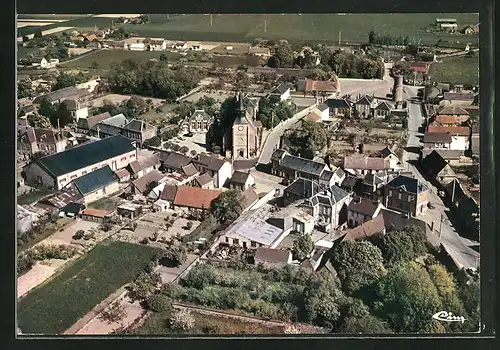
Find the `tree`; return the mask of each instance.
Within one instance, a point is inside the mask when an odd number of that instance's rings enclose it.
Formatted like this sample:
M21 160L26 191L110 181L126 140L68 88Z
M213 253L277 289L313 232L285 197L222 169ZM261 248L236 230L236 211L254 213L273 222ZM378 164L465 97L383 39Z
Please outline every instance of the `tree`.
M160 264L167 266L170 266L177 267L181 265L186 262L187 258L187 253L185 249L178 246L170 248L160 259Z
M33 36L35 38L42 38L43 34L42 35L42 30L40 28L36 28L34 31Z
M241 71L239 71L236 75L236 82L235 86L237 90L241 90L248 87L249 86L251 82L249 77L245 72Z
M169 324L171 328L176 330L187 331L193 328L195 324L195 320L191 313L188 309L180 309L182 310L177 310L173 313L169 319Z
M383 277L375 284L374 289L377 300L374 305L375 314L388 321L391 328L398 332L422 332L426 330L431 326L432 320L430 316L441 310L442 305L438 292L425 268L414 262L394 266L384 277Z
M144 141L143 145L147 147L160 147L162 143L162 139L161 138L157 136L153 136L152 138Z
M282 43L277 46L274 53L270 58L268 62L268 66L271 67L276 68L293 67L294 63L294 56L292 48L289 44Z
M145 113L149 111L150 107L143 98L133 95L129 100L123 101L120 107L121 111L127 118L132 119L137 119L140 115Z
M297 260L301 261L305 259L312 251L314 247L314 244L309 234L303 234L298 237L298 238L294 240L293 245L292 251L293 255Z
M162 294L153 294L146 300L147 309L151 310L155 312L166 312L172 310L172 299L167 296L168 295Z
M182 154L186 155L189 151L189 148L186 146L181 146L179 150Z
M369 33L369 44L373 44L377 43L378 40L377 35L375 32L376 31L371 30Z
M151 273L141 272L135 281L128 288L129 292L129 296L134 300L144 300L148 299L151 294L155 291L159 284L161 284L161 276L156 273Z
M126 312L123 306L120 302L115 302L112 304L99 315L99 318L103 321L107 322L109 324L115 323L120 321L126 316Z
M220 194L216 199L212 201L211 206L211 213L216 217L219 222L223 222L227 220L236 220L239 216L243 210L241 202L241 192L236 190L229 190Z
M47 98L43 98L38 108L38 113L41 115L50 119L55 115L57 109L56 108Z
M56 82L53 86L52 89L53 91L61 89L68 87L74 86L82 81L75 75L71 74L61 73L56 78Z
M51 127L50 119L37 113L32 114L28 115L27 119L30 126L38 128L42 128L46 129Z
M392 231L385 235L377 235L370 240L379 247L385 260L386 265L392 266L398 263L409 261L421 256L427 252L426 243L427 239L421 229L415 226L408 226L401 230Z
M95 60L93 60L90 66L91 69L98 69L99 67L99 63Z
M189 154L190 154L191 157L195 157L197 155L197 151L195 150L191 150Z
M387 334L393 332L387 327L384 324L381 320L371 315L366 315L359 318L357 317L348 317L345 319L338 332L340 333L361 334Z
M332 254L331 260L332 264L336 270L346 292L351 293L358 290L363 287L370 285L386 272L383 263L382 254L378 248L369 242L365 241L355 242L357 241L344 241L338 245Z
M143 193L146 195L150 193L153 189L159 185L158 181L151 181L147 183L145 192Z
M31 97L33 94L32 83L30 79L20 79L17 83L17 97L18 99L22 98Z
M59 104L56 111L49 119L51 120L51 124L55 127L56 127L60 126L61 128L73 122L73 117L68 109L67 103L63 102Z
M160 54L159 60L162 62L168 63L168 58L165 54L161 53L163 54Z

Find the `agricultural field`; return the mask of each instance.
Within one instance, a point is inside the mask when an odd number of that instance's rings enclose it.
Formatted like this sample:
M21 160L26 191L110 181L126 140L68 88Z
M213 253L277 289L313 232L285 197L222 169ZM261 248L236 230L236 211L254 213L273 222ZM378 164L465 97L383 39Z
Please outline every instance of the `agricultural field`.
M473 57L465 56L452 57L448 58L443 58L442 62L433 63L430 68L429 74L432 82L449 82L453 84L479 84L479 55L476 53Z
M167 56L168 60L174 62L181 57L178 53L163 51L165 52L139 51L113 50L97 50L85 56L86 57L77 58L61 64L60 66L64 68L74 68L87 69L91 68L93 62L96 61L99 69L106 70L110 68L112 63L120 63L124 60L128 59L132 59L142 64L146 63L151 59L159 59L160 55L163 54Z
M268 325L232 318L226 318L222 316L209 314L204 314L196 312L191 312L195 320L194 328L187 333L190 334L276 334L284 334L284 327L276 325ZM144 334L152 335L175 334L180 334L178 330L173 330L168 327L168 320L170 313L166 312L164 313L154 313L139 327L133 331L133 334L139 335Z
M158 249L142 245L138 245L121 242L103 242L54 278L36 288L20 300L18 304L18 318L19 326L23 333L60 334L70 327L99 303L119 288L134 279L159 251Z
M479 16L472 14L436 14L431 16L427 14L348 14L344 15L328 14L281 15L275 14L214 15L210 26L210 16L199 14L170 16L169 20L165 14L161 15L150 15L151 22L143 25L124 24L126 29L140 36L161 37L165 36L170 39L189 40L224 41L234 41L251 42L256 38L262 38L276 40L285 38L293 43L302 41L331 43L338 40L339 31L342 31L342 41L353 43L366 43L368 39L368 32L373 29L382 35L389 34L396 36L409 36L411 40L421 39L421 44L435 44L438 39L447 40L457 40L457 36L447 34L427 33L421 29L434 23L436 17L452 17L457 19L459 25L477 23ZM469 36L468 41L477 42L477 36ZM264 33L264 21L268 30Z

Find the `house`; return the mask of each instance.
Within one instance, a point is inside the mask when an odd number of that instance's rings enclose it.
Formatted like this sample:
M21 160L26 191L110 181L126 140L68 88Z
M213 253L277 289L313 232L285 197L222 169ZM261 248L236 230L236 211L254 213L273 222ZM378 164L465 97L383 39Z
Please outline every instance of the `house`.
M183 121L181 121L180 125L180 129L184 133L202 133L206 134L209 130L213 123L214 117L211 116L203 110L195 110L192 114L185 117Z
M388 161L390 169L398 169L398 168L401 164L399 157L388 147L386 147L374 155L374 157L382 158Z
M135 119L130 121L122 114L119 114L100 121L94 125L88 134L95 137L102 138L117 135L122 135L133 141L136 141L140 144L156 135L156 128L152 125L144 121Z
M385 118L390 116L391 114L392 109L394 109L392 105L386 101L382 101L373 109L373 114L375 118Z
M244 212L252 208L259 200L259 196L255 190L250 187L243 191L242 196L241 204Z
M359 197L354 197L350 202L347 208L347 225L349 228L353 228L373 219L377 216L384 207L382 203L378 201Z
M132 220L137 217L141 215L143 211L141 205L132 203L124 203L126 204L122 204L117 207L117 214L122 217L125 217Z
M318 123L322 122L322 119L320 114L318 110L313 109L313 110L302 118L303 121L313 122Z
M154 170L158 170L160 166L160 160L158 154L154 154L150 156L140 160L136 160L130 163L127 167L132 179L136 179L141 177L146 174Z
M165 171L170 173L175 172L183 172L183 168L192 162L192 158L191 158L179 153L164 151L160 151L160 157L161 167L162 171Z
M231 177L230 182L230 189L244 191L254 186L255 184L255 178L249 173L251 172L234 171Z
M86 221L102 223L106 223L110 221L110 217L114 214L115 210L103 210L91 208L87 208L83 210L83 211L80 215L81 219Z
M278 86L271 90L270 94L269 92L269 97L274 98L280 101L286 101L290 99L290 87L288 83L282 83L278 85Z
M74 120L74 121L79 122L77 121L81 118L85 118L88 116L89 112L88 107L84 106L84 105L79 99L69 98L70 99L65 99L62 103L66 105L67 108Z
M282 267L292 262L292 254L290 250L275 249L260 247L255 250L254 260L255 266L260 264L264 267L269 268L275 268Z
M17 151L21 159L31 159L35 154L40 153L46 156L62 152L76 143L75 139L69 132L50 129L34 128L28 126L25 131L18 136L17 145Z
M360 179L354 175L351 174L346 172L346 176L345 177L340 185L341 188L346 191L350 193L354 192L361 184L361 179Z
M82 133L86 133L93 129L96 124L100 122L108 119L112 117L111 116L109 112L105 112L103 113L91 116L84 117L80 117L77 122L77 131Z
M139 178L132 181L130 185L130 189L131 193L136 194L146 194L153 188L148 188L150 183L159 183L163 180L165 176L157 170L153 170Z
M75 179L99 168L104 166L109 165L113 171L124 168L131 162L135 160L137 149L128 139L120 135L116 135L102 140L86 143L62 152L41 158L35 162L25 167L26 179L28 182L40 184L57 190L63 187L68 183Z
M189 47L188 46L186 42L178 42L174 44L172 48L178 50L185 50Z
M457 150L464 151L469 149L470 139L470 135L471 131L469 127L448 127L436 125L438 123L432 122L428 127L427 133L449 134L451 136L451 140L449 148L451 150Z
M467 35L479 34L479 24L475 25L467 25L461 28L460 32Z
M119 180L119 183L124 183L129 181L131 177L131 175L127 168L116 170L115 173Z
M158 184L151 189L147 195L147 199L154 202L158 201L160 198L165 186L168 185L164 182L159 182ZM163 181L162 179L159 181Z
M412 62L410 65L409 70L415 73L421 73L425 75L427 75L429 71L430 63L431 62Z
M448 133L430 133L428 132L424 134L423 141L424 146L423 149L423 154L427 154L433 150L438 149L449 150L451 146L452 136Z
M444 92L443 94L443 98L439 103L440 106L451 106L449 105L465 107L469 106L473 104L475 98L475 94L473 93L451 92Z
M123 127L129 123L129 120L121 113L106 119L100 121L93 126L87 134L88 135L94 137L100 138L104 138L121 134L122 127Z
M306 78L306 79L299 81L297 85L297 91L303 92L304 96L309 95L314 96L318 98L320 103L329 98L335 98L339 96L340 90L340 84L338 80L332 80L326 81L314 80Z
M158 199L154 204L155 209L159 211L164 211L170 208L173 204L177 190L177 186L170 185L168 184L164 184L163 188L160 194Z
M174 208L179 208L199 210L209 210L211 206L212 201L216 199L222 192L217 190L213 190L195 187L182 186L177 189L173 203Z
M292 230L292 212L288 216L273 219L278 213L275 212L275 207L268 204L265 204L257 209L248 211L244 213L235 221L219 234L218 241L221 245L239 246L245 248L255 249L261 247L275 249L281 242Z
M203 173L195 178L194 183L195 181L195 187L199 187L205 189L214 189L214 179L207 173Z
M346 223L347 219L347 206L351 199L350 195L346 191L335 185L322 190L311 197L305 200L301 207L305 212L313 217L315 221L315 225L319 227L322 231L327 232L332 228L340 227Z
M201 43L197 42L188 42L188 46L190 50L196 51L200 51L203 50L203 47Z
M369 173L377 173L385 170L396 170L395 168L391 169L391 164L389 159L382 158L376 157L372 157L362 154L356 154L344 157L344 164L343 168L348 171L359 174L365 175Z
M142 120L134 119L127 124L121 128L121 134L131 140L139 142L141 145L143 142L152 138L156 135L157 132L156 127Z
M325 187L330 187L334 185L340 186L346 176L346 174L340 167L333 171L327 170L323 171L323 172L319 179L319 183L320 187L324 188Z
M383 199L383 188L387 182L388 176L382 172L377 174L367 174L361 182L361 191L360 195L371 200L379 200Z
M436 21L436 25L438 28L438 29L452 32L456 30L458 25L457 26L457 21L456 19L446 18L437 18Z
M314 108L314 111L320 116L321 120L321 121L325 121L329 120L330 113L329 112L329 108L327 104L323 103Z
M328 166L326 164L317 162L304 158L290 155L286 150L278 149L271 155L272 170L272 174L278 176L285 178L289 181L292 181L299 177L310 179L319 180L324 171L328 170Z
M373 97L368 95L365 95L361 97L354 103L354 109L358 116L362 118L367 118L373 115L373 109L376 105L376 103Z
M167 41L161 38L152 38L147 45L146 50L149 51L162 51L166 50L167 46Z
M422 160L422 169L424 170L424 174L430 179L436 179L440 183L444 185L456 178L456 174L455 173L448 163L437 151L434 150Z
M59 217L70 217L74 218L79 216L81 212L85 209L85 205L81 203L73 202L71 202L59 210Z
M469 112L465 109L459 106L444 106L438 110L435 119L437 122L443 126L458 126L462 123L467 122L470 118Z
M253 46L255 47L250 47L248 53L249 55L253 55L266 59L271 57L270 49L266 47L259 47Z
M47 68L48 64L49 64L47 60L45 58L41 57L36 57L32 59L31 63L33 67L46 68Z
M44 100L46 100L52 104L58 104L62 102L67 99L71 99L81 101L86 101L92 97L92 94L88 90L84 89L79 89L75 87L69 87L61 89L42 95L38 96L33 100L33 104L38 105Z
M223 159L219 159L211 156L204 155L200 155L197 159L192 161L192 163L201 174L207 173L213 178L214 184L216 188L222 188L231 177L233 171L232 164L228 162Z
M429 202L429 191L426 185L421 182L417 179L404 175L400 175L388 183L385 187L385 207L398 211L409 214L415 217L427 211L427 206Z
M344 98L342 99L328 99L324 102L329 108L329 112L330 116L344 116L348 118L351 116L352 112L353 103L348 100Z
M297 178L296 180L283 190L283 200L285 206L297 201L304 199L310 198L314 196L320 192L322 188L319 184L311 180L303 178Z
M88 204L115 193L119 190L119 180L109 166L110 165L105 165L105 166L97 169L75 179L69 184L66 186L75 186L83 197L85 204Z

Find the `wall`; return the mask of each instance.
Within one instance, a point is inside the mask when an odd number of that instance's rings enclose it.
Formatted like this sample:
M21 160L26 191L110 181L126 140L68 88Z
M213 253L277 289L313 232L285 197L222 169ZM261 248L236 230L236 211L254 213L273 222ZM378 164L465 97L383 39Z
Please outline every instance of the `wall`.
M50 187L55 187L55 180L48 173L43 170L35 163L33 163L26 168L26 179L28 183L38 183L38 176L42 177L41 178L41 183L43 186Z
M120 187L118 182L115 182L101 189L99 189L85 196L84 201L85 199L85 204L87 204L91 203L118 191Z
M83 118L87 117L89 113L88 112L88 108L86 107L79 109L75 111L73 116L76 121L78 121L79 118Z
M371 220L372 218L363 214L348 210L348 226L351 227L356 227L367 221Z
M223 166L221 168L218 173L216 186L218 187L216 188L222 188L228 179L230 179L232 175L233 171L231 163L227 162L225 162Z
M464 151L468 149L469 147L469 141L467 137L461 136L452 136L452 141L450 145L450 149L453 150L462 150Z

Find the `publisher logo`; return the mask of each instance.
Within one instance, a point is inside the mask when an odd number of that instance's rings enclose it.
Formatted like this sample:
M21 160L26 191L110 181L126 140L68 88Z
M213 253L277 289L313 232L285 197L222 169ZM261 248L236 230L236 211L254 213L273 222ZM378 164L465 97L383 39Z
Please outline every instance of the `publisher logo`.
M465 322L465 318L462 316L455 316L450 312L444 311L440 311L432 316L432 318L438 320L438 321L451 322L461 322L462 324Z

